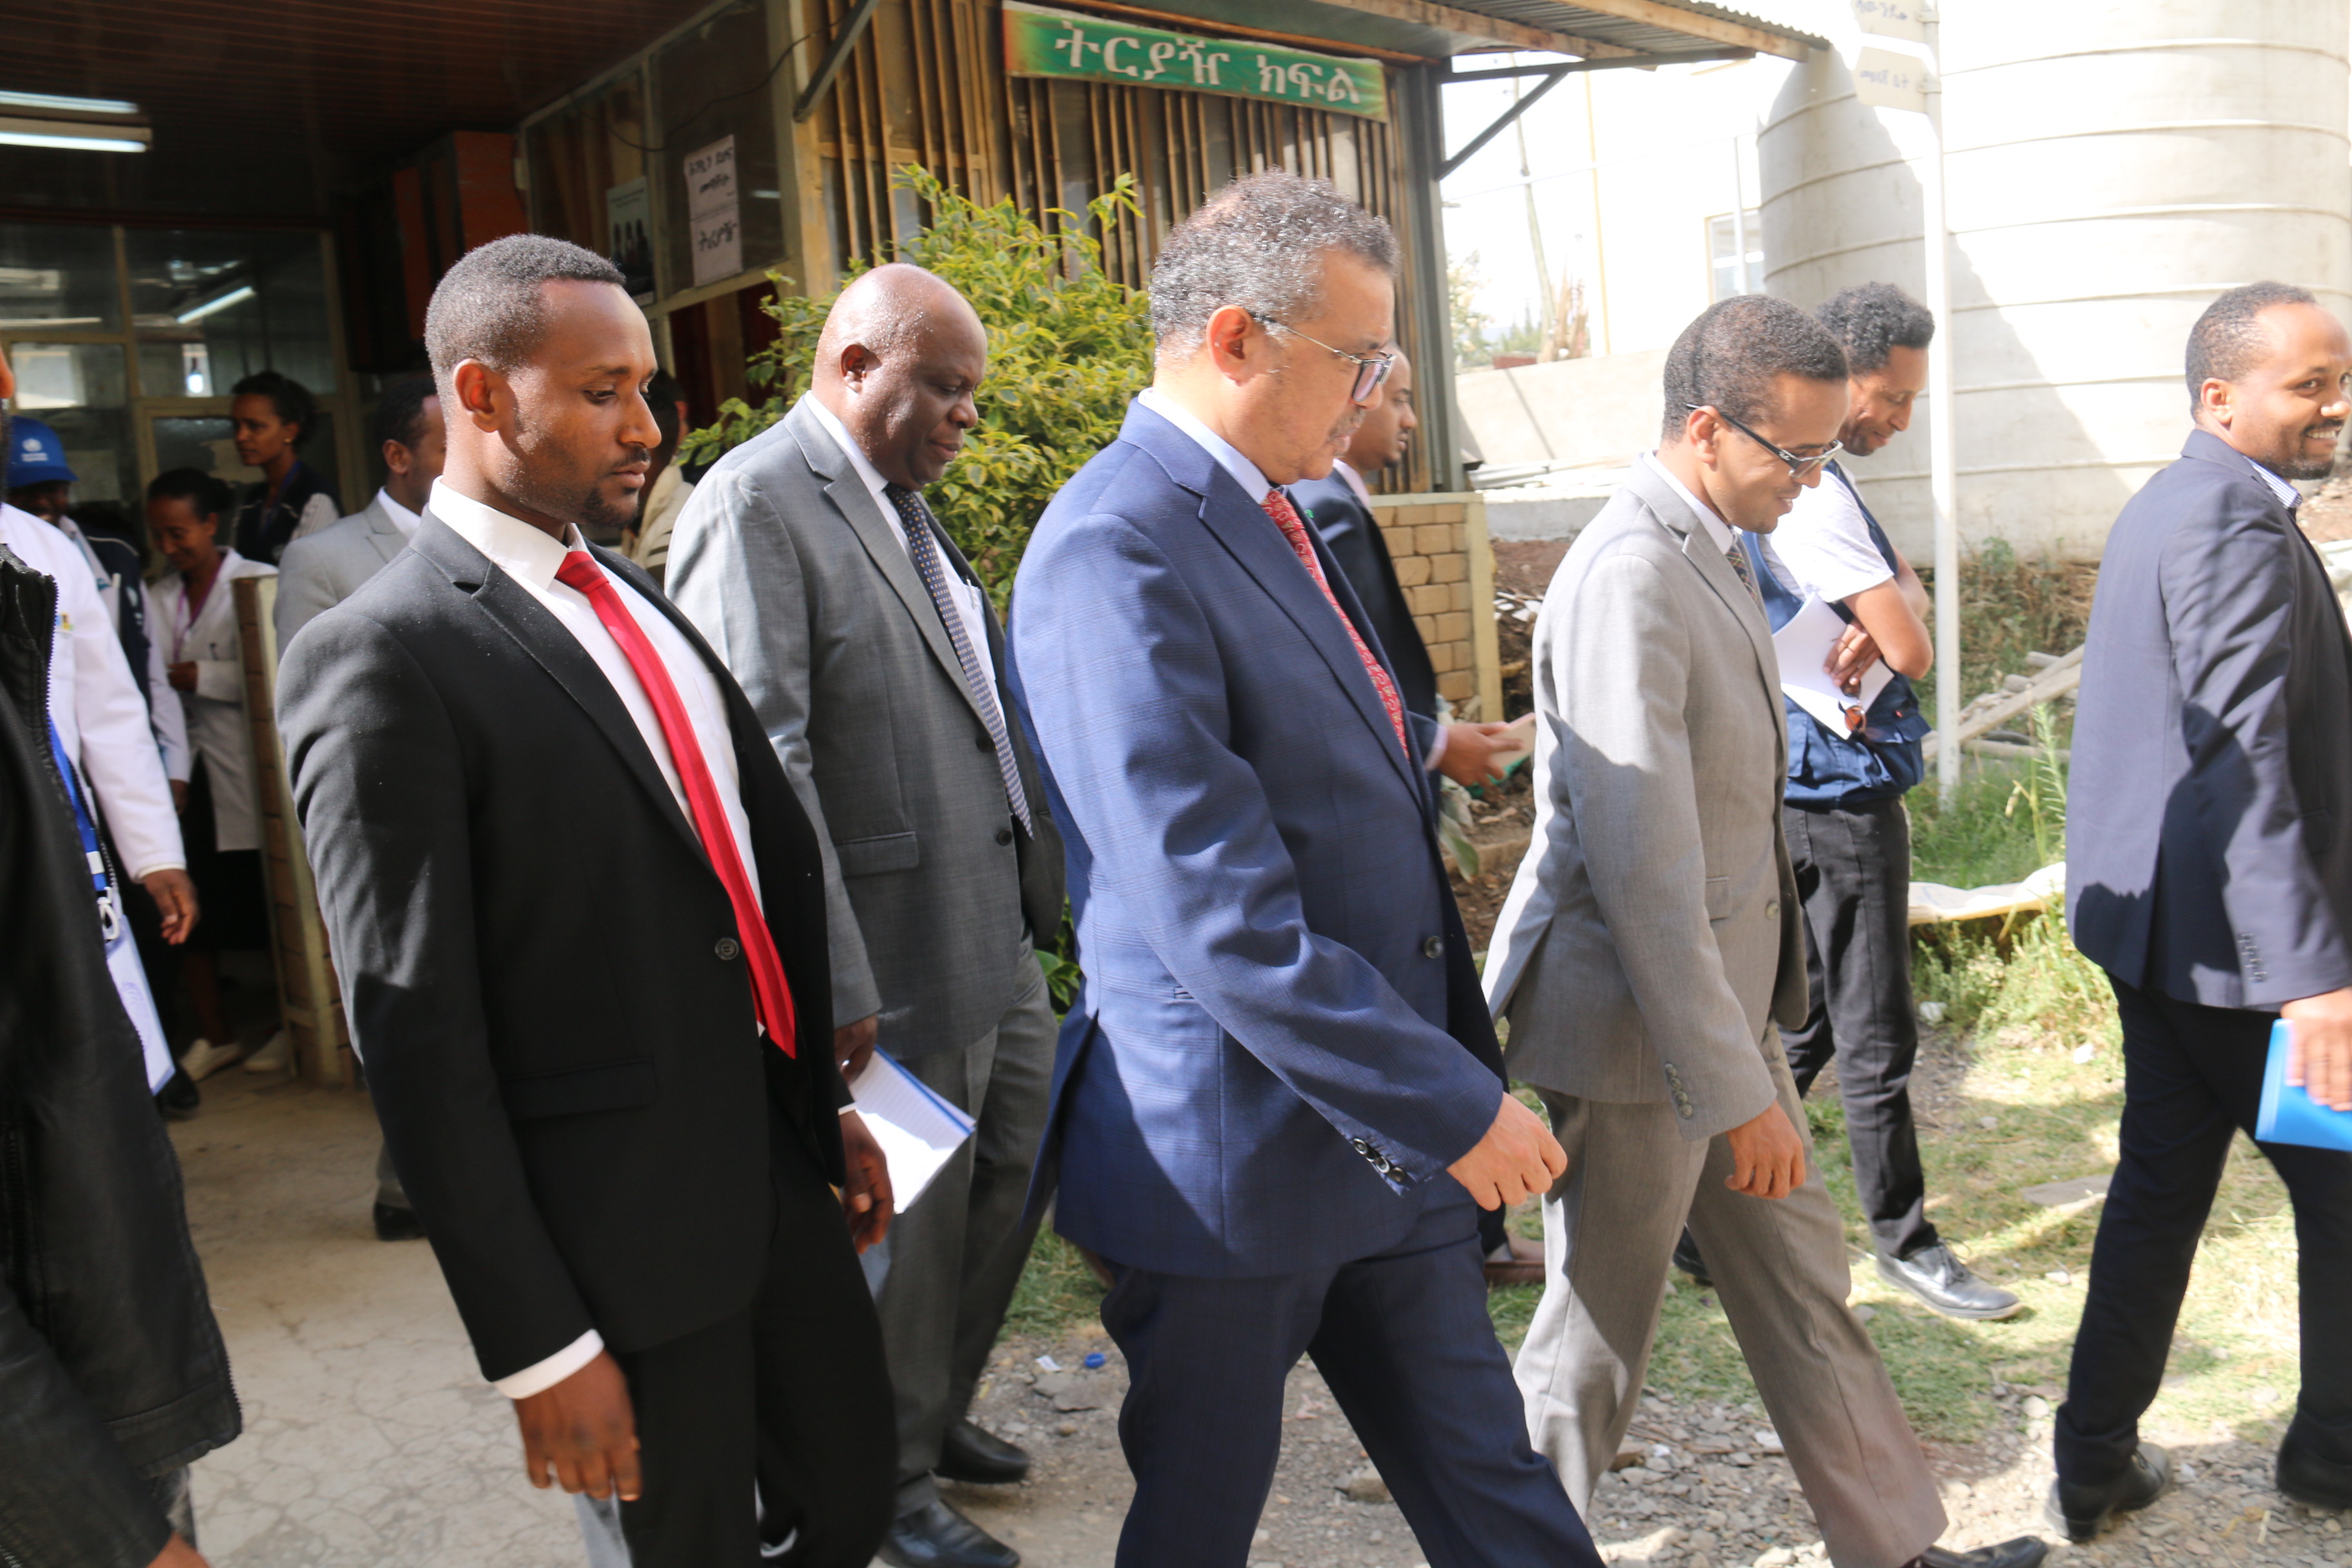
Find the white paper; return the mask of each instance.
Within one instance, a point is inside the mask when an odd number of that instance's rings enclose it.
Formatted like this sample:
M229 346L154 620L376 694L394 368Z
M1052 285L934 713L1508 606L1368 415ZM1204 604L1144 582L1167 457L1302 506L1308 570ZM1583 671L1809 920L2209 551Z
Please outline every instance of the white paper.
M1493 737L1489 761L1491 767L1503 768L1531 754L1535 742L1535 715L1531 712L1509 723L1504 731Z
M937 1096L887 1053L877 1049L866 1068L849 1084L857 1111L883 1151L889 1172L896 1210L902 1214L911 1207L937 1173L972 1131L973 1119Z
M1849 626L1832 607L1817 597L1809 596L1804 605L1772 636L1784 693L1836 734L1850 735L1859 725L1850 721L1849 713L1865 712L1894 675L1882 660L1876 661L1864 673L1859 692L1852 697L1839 689L1825 668L1836 644Z
M730 277L743 270L734 136L730 135L688 155L684 162L685 183L688 194L693 280L696 288Z

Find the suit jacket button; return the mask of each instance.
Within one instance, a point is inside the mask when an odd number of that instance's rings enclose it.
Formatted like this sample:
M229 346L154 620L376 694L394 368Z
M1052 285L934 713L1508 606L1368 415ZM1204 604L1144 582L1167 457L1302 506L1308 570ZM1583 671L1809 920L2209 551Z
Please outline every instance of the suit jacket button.
M995 750L992 737L984 730L978 733L976 738L978 750L986 752L992 752Z
M1013 841L1013 836L1010 827L998 830L994 841L1000 846L1009 846Z
M722 962L734 960L740 952L740 943L733 937L722 937L716 942L713 952L716 957Z
M1351 1140L1351 1147L1360 1154L1369 1155L1371 1152L1371 1147L1368 1141L1360 1136Z
M1768 920L1776 921L1780 918L1780 907L1776 900L1768 902L1765 911Z
M1444 952L1444 943L1442 937L1433 936L1426 939L1422 945L1422 952L1425 957L1434 959L1442 957Z

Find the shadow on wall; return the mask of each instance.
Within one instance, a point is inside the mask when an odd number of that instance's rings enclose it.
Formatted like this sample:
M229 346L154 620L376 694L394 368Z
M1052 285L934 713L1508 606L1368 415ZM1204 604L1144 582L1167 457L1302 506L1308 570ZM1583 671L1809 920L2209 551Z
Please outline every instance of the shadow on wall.
M1972 264L1965 231L1951 245L1952 317L1938 328L1952 334L1960 524L1964 548L2003 538L2027 552L2096 560L2114 515L2159 464L2119 464L2072 405L2096 389L2056 384ZM1917 298L1925 293L1921 184L1905 154L1927 150L1925 117L1890 114L1888 120L1916 120L1916 146L1901 145L1877 112L1857 102L1848 69L1832 50L1820 50L1791 72L1759 139L1768 291L1811 309L1853 283L1887 280ZM1848 459L1848 469L1900 549L1915 562L1932 560L1933 534L1925 397L1909 430L1868 458ZM1961 228L1960 203L1948 202L1955 229Z
M1663 401L1662 378L1665 350L1556 361L1508 369L1485 369L1457 373L1454 382L1456 407L1486 465L1491 469L1537 464L1620 466L1657 443Z

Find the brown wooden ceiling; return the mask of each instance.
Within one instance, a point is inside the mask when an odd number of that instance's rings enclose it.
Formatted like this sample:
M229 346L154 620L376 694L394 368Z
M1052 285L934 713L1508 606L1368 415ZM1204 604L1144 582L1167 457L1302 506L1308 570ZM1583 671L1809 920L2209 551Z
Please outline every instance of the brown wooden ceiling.
M0 146L0 208L323 221L334 196L362 185L447 130L502 130L702 9L709 0L285 0L268 5L236 0L70 0L13 24L0 50L0 89L128 100L142 105L153 123L153 145L145 154L63 153Z

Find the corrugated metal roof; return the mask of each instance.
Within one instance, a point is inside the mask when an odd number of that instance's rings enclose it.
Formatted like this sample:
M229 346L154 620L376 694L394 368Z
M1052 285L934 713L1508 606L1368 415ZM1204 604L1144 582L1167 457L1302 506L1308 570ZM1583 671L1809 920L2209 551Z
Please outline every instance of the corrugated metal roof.
M1705 43L1688 33L1657 23L1632 19L1559 0L1444 0L1455 8L1610 44L1645 53L1687 51ZM1656 10L1685 12L1695 16L1730 23L1801 45L1822 47L1827 41L1796 28L1698 0L1651 0Z

